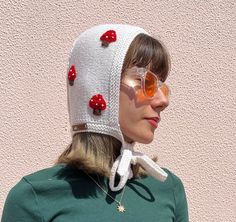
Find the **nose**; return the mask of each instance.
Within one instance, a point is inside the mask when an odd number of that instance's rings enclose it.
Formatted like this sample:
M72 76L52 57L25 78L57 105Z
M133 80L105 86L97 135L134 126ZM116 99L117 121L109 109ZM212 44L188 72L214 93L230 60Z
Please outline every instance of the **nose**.
M151 101L151 105L154 110L158 110L163 111L167 106L168 108L169 102L169 96L164 94L160 88L158 88L158 89Z

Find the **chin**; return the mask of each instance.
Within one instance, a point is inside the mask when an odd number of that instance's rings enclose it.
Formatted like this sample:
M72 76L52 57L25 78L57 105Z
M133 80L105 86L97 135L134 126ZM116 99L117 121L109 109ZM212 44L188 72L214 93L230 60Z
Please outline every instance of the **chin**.
M144 144L148 144L152 142L154 138L154 135L150 133L151 134L147 134L144 138L143 134L141 138L141 136L136 139L137 142L140 143Z
M139 143L145 144L149 144L154 140L152 139L147 139L143 140L140 142Z
M154 132L150 130L144 129L146 130L132 131L131 130L129 131L123 132L123 134L125 141L130 142L128 141L132 141L144 144L148 144L152 142L154 138ZM139 128L139 129L142 127L138 127L135 129Z

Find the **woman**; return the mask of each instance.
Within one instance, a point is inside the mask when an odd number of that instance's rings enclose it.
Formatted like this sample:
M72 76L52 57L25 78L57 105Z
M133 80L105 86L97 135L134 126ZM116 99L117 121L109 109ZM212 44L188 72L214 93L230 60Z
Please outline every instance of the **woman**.
M169 88L164 82L167 77L169 69L169 59L167 51L159 41L153 38L143 29L135 26L116 24L107 24L93 27L82 33L75 41L70 55L67 78L68 108L71 128L72 142L59 157L54 166L23 177L21 181L12 188L8 195L4 208L2 222L21 221L51 221L55 222L70 221L156 221L161 222L176 221L183 222L188 221L188 215L187 202L183 184L179 178L168 169L159 167L156 163L143 153L137 152L133 149L136 142L147 144L153 140L155 130L160 120L160 114L168 105Z

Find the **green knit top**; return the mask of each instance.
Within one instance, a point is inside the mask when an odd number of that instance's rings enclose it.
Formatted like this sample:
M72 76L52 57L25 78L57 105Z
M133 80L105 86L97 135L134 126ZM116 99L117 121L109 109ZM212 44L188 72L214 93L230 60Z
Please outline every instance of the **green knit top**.
M169 174L165 182L161 182L150 176L144 178L132 179L128 180L123 195L122 202L126 211L122 213L117 211L117 203L112 199L120 200L123 191L113 192L109 189L108 183L108 179L94 174L90 174L95 181L101 185L105 191L109 193L113 198L108 195L84 172L65 164L58 164L56 165L39 171L23 177L9 192L5 203L1 222L99 222L108 222L112 221L117 222L188 222L188 209L186 196L183 184L179 177L166 168L162 168Z

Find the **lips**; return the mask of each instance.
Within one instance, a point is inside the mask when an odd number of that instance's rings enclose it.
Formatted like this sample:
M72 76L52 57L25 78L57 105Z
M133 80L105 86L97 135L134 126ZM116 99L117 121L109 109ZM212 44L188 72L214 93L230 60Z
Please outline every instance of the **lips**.
M151 118L146 118L144 119L151 120L152 120L156 122L157 123L161 122L160 121L160 118L158 117L149 117Z
M146 118L144 119L148 120L149 123L156 128L157 128L159 121L160 123L160 118L158 117L152 117L150 118Z

